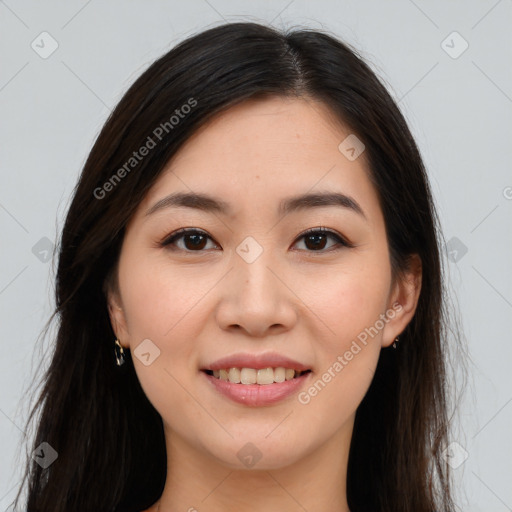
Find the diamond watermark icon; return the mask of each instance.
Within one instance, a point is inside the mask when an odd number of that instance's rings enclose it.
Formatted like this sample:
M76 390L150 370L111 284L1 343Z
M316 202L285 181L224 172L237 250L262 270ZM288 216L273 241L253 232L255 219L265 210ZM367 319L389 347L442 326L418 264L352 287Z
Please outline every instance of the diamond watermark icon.
M470 44L456 31L452 31L441 43L441 47L452 59L456 59L460 57L468 48Z
M237 452L237 456L242 463L248 468L252 468L262 457L261 451L252 443L248 442Z
M41 58L46 59L48 58L58 49L59 45L57 41L47 32L43 31L31 42L31 47Z
M449 261L456 263L462 259L468 251L467 247L460 239L456 237L452 237L446 244L446 249Z
M47 237L42 237L32 248L32 252L41 262L46 263L51 259L54 248L53 242Z
M160 350L154 342L149 339L145 339L137 346L133 353L145 366L151 365L160 355Z
M357 159L365 150L365 146L361 140L354 134L350 134L339 144L338 149L349 161L353 161Z
M32 454L32 459L34 460L44 469L48 468L58 457L57 451L47 442L43 442L36 448Z
M236 251L248 264L252 263L261 255L263 251L263 247L252 237L248 236L237 246Z
M453 470L459 467L466 461L469 456L468 452L457 442L451 442L448 446L441 454L442 457Z

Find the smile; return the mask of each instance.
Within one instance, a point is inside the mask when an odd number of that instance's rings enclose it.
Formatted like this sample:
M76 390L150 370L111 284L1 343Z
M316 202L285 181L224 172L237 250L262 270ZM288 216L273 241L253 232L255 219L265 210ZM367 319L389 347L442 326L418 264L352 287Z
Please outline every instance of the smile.
M311 369L299 372L289 368L288 375L290 379L286 379L286 368L285 372L285 380L280 382L273 380L282 378L282 367L258 370L251 368L232 368L223 371L217 370L219 376L214 376L214 370L203 370L198 373L203 376L207 384L217 397L227 398L234 402L252 407L270 406L300 392L304 387L312 374ZM238 380L237 374L240 374L240 382L230 382L230 372L233 376L234 380ZM259 371L261 373L261 379L267 384L257 384ZM292 371L294 376L290 377Z
M311 371L311 370L300 371L291 368L277 367L275 368L269 367L261 369L247 368L237 368L233 367L219 370L203 370L209 375L217 379L235 384L250 385L258 384L259 385L268 385L276 383L282 383L291 380Z

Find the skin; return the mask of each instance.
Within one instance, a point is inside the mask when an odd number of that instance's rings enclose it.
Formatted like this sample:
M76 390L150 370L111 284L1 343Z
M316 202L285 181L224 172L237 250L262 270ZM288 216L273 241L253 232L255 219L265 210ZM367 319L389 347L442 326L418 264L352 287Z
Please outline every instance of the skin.
M148 398L163 418L169 470L163 496L149 511L294 511L313 510L317 512L348 511L345 484L349 449L355 413L370 384L382 348L391 345L413 317L421 287L421 264L416 259L402 279L393 283L384 223L376 192L368 177L364 154L350 162L337 147L351 132L335 121L324 105L311 99L271 98L246 101L216 117L192 136L171 161L135 213L126 231L118 267L118 289L109 292L109 308L113 328L123 347L133 350L145 339L149 339L160 349L160 356L147 366L133 356L136 373ZM365 330L395 305L394 315L346 366L307 404L300 404L295 394L272 406L251 407L233 402L215 391L198 370L219 358L240 352L259 353L274 351L306 364L312 371L306 387L317 381ZM358 201L366 218L349 209L336 206L317 207L277 216L277 204L284 198L312 191L339 191ZM233 211L228 215L187 208L166 208L146 217L146 210L172 192L207 192L229 203ZM301 236L305 230L322 226L338 232L356 246L348 249L329 236L318 251ZM158 246L169 234L183 227L206 231L210 238L199 252L187 237L176 240L174 248ZM252 264L240 257L235 248L248 236L252 236L264 250ZM237 452L250 441L263 455L250 470L238 459Z

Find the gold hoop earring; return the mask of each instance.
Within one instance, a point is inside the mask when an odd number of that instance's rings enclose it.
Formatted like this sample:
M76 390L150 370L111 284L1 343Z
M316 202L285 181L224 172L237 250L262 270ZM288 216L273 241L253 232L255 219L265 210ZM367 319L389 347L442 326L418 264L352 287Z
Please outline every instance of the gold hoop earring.
M124 350L120 343L118 339L116 337L115 343L114 350L116 361L116 365L119 367L123 365L125 361Z

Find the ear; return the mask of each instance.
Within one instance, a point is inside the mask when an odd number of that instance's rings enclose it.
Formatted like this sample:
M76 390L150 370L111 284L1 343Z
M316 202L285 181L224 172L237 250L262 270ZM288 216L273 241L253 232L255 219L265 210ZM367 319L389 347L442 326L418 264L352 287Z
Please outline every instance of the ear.
M129 342L128 344L129 335L124 311L117 293L109 289L107 292L107 300L109 315L112 327L113 330L121 345L125 348L129 348Z
M415 313L420 295L422 279L422 263L420 258L417 254L413 254L409 258L407 269L399 274L391 292L388 304L388 308L386 315L389 319L384 328L382 340L382 347L389 347L411 321Z

